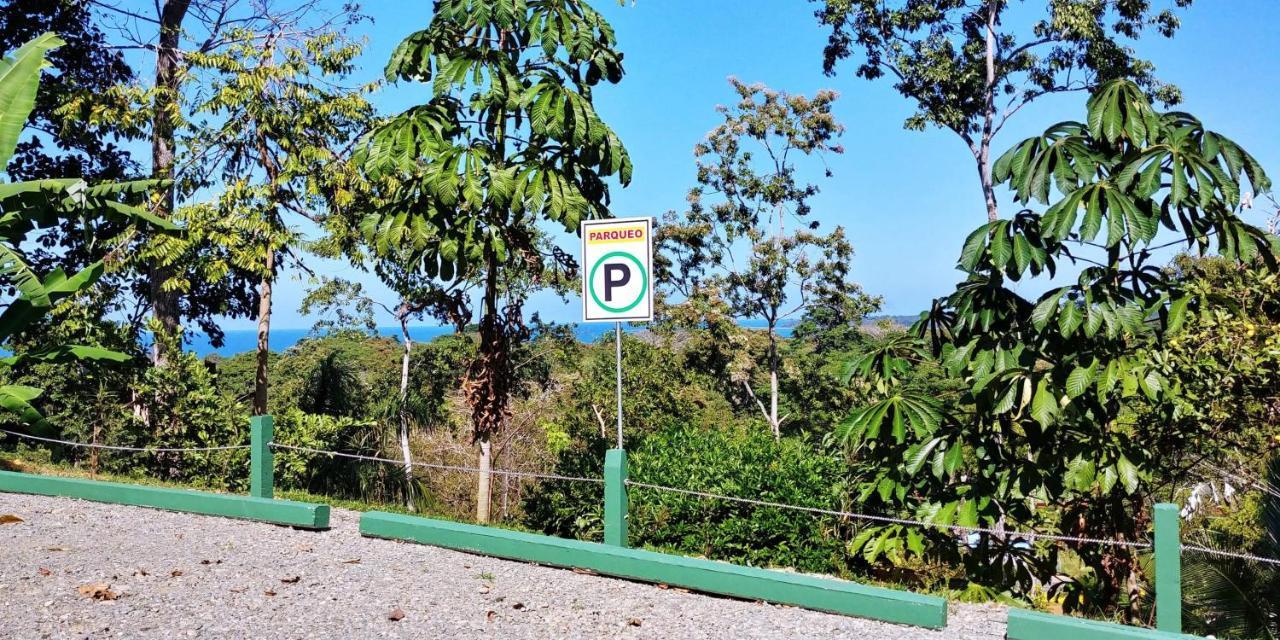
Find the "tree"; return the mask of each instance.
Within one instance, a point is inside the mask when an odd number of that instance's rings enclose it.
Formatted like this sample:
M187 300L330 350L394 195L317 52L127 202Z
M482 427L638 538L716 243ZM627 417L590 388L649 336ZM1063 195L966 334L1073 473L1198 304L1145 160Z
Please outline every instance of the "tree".
M164 219L189 219L186 226L190 232L185 242L157 243L142 247L132 258L146 273L142 308L150 311L157 331L181 336L183 318L195 321L217 346L223 337L217 317L257 316L261 277L258 269L229 268L238 239L233 237L231 247L214 243L222 234L216 229L201 233L199 211L182 212L183 198L192 195L178 190L190 183L184 173L204 171L203 156L193 153L194 166L183 165L180 138L187 134L193 98L199 94L201 77L191 63L224 55L233 47L256 47L278 51L289 43L301 47L303 42L326 33L341 21L359 19L358 6L348 4L332 12L321 11L321 0L305 0L284 5L274 0L162 0L154 3L154 11L139 10L107 0L90 0L108 28L117 34L116 48L152 51L155 55L154 79L150 87L139 87L130 92L131 105L95 114L96 121L145 119L151 144L151 177L171 181L172 187L163 190L152 208ZM161 366L169 358L160 345L181 346L181 340L155 340L152 359ZM206 75L216 80L218 72ZM206 67L203 71L225 71Z
M819 224L808 219L811 198L818 193L817 185L798 180L797 156L822 158L827 153L843 153L843 148L834 142L844 131L830 111L837 94L823 90L811 99L729 79L739 101L734 107L718 107L725 121L695 147L698 185L688 195L690 210L679 216L670 213L659 231L659 279L684 298L684 305L703 304L695 300L722 297L735 317L764 319L769 343L764 357L769 379L769 407L764 406L745 377L741 380L748 397L760 407L776 439L787 416L779 416L779 323L806 310L811 303L820 302L832 316L826 320L833 324L855 325L879 303L865 294L848 273L853 251L840 226L825 235L814 232Z
M1111 0L1053 0L1046 2L1045 14L1029 24L1014 24L1016 18L1008 0L922 2L915 0L811 0L823 4L815 16L832 31L824 52L824 70L831 76L841 60L859 55L858 76L872 80L891 74L898 92L914 102L918 111L904 122L907 129L921 130L930 125L950 130L963 140L975 160L989 221L999 218L990 154L992 140L1018 111L1039 98L1056 93L1091 90L1109 79L1128 78L1168 105L1181 101L1178 89L1154 78L1154 65L1135 56L1129 44L1151 28L1164 37L1173 37L1181 22L1172 9L1154 10L1147 1ZM1166 0L1178 8L1188 7L1192 0Z
M401 298L394 308L367 295L360 283L337 279L326 279L308 293L300 311L306 315L314 309L334 313L344 325L359 324L371 331L376 330L375 307L393 317L400 329L402 350L398 394L394 408L399 427L399 440L406 482L408 506L413 507L412 485L413 467L410 434L419 403L417 398L411 391L410 376L414 343L409 330L410 321L421 319L425 313L453 326L460 334L471 317L466 288L471 284L465 280L457 280L443 288L434 286L432 282L420 278L416 272L404 272L395 258L377 260L375 271Z
M21 249L44 229L48 229L67 217L85 219L98 216L175 231L176 227L123 200L157 185L150 182L88 184L77 177L5 183L0 186L0 286L15 292L0 313L0 344L12 349L14 337L30 327L60 302L90 288L105 270L101 259L70 275L59 268L42 276L29 267ZM55 34L45 32L0 61L0 165L7 166L36 101L42 69L48 65L44 54L64 44ZM126 355L92 346L54 344L8 356L0 361L6 368L27 362L50 362L79 359L125 361ZM42 393L37 387L0 384L0 407L32 428L49 427L31 403Z
M1189 559L1184 576L1184 598L1189 625L1195 633L1220 635L1226 637L1271 639L1280 637L1280 567L1240 559L1208 557L1198 554ZM1269 463L1265 481L1269 487L1263 494L1258 512L1262 534L1250 547L1249 552L1265 558L1280 558L1280 492L1274 489L1280 485L1280 457L1274 457Z
M257 364L253 410L258 415L267 414L269 337L272 311L272 289L283 257L299 261L297 232L287 221L320 222L329 215L327 209L344 207L358 201L361 186L345 154L373 122L373 110L362 89L341 86L361 50L337 30L309 37L293 45L285 36L263 36L246 30L227 31L231 44L212 54L191 53L185 58L192 72L209 71L215 75L208 87L208 99L194 105L184 154L191 169L184 172L181 193L191 195L220 184L226 188L214 201L194 208L183 217L199 221L190 226L208 232L187 238L188 245L219 244L227 246L230 266L259 277L256 316L258 321ZM185 248L174 253L186 255L194 250Z
M1014 146L993 164L996 183L1008 183L1020 203L1047 207L983 225L966 239L959 265L966 278L916 324L915 338L894 341L850 364L853 379L875 391L874 399L842 423L837 435L862 458L880 463L858 488L858 500L940 525L1037 527L1054 524L1065 534L1126 540L1139 539L1148 521L1142 508L1166 481L1186 473L1186 452L1203 451L1218 434L1175 419L1181 391L1154 351L1181 331L1188 318L1229 307L1218 297L1185 285L1170 272L1151 265L1161 225L1191 250L1238 262L1260 259L1275 270L1272 239L1236 216L1247 189L1265 193L1271 183L1254 158L1241 147L1184 112L1157 113L1136 82L1122 80L1105 83L1088 100L1086 122L1063 122ZM1053 571L1055 548L1037 548L1008 536L985 536L968 558L979 579L1003 588L1029 588L1031 573ZM1127 587L1132 616L1140 572L1136 556L1127 548L1071 544L1072 548L1098 577L1100 604L1113 604ZM959 407L946 408L901 383L916 361L936 356L966 388ZM926 536L905 526L868 527L853 544L869 558L925 553ZM1010 285L1028 275L1052 274L1061 261L1085 264L1075 284L1052 288L1035 300L1024 299ZM1079 583L1063 581L1068 608L1085 605ZM955 553L954 540L939 536L933 553Z
M394 117L374 132L366 146L366 167L373 177L396 176L401 186L388 195L388 204L367 217L363 228L388 255L398 254L407 269L447 282L474 277L481 282L479 346L463 388L472 410L473 435L478 447L477 520L489 518L491 440L506 420L512 388L512 341L524 334L521 306L528 289L520 283L547 281L575 265L563 250L544 251L538 242L540 222L558 223L566 232L576 232L582 219L608 216L610 175L627 185L632 165L620 141L593 109L592 92L602 79L614 84L622 78L622 67L612 28L598 12L580 0L437 0L430 26L407 37L394 51L385 71L389 80L432 82L431 98Z
M129 152L116 145L122 141L134 139L137 133L124 126L92 126L79 110L62 109L73 99L105 99L117 85L129 82L135 76L120 51L110 48L106 35L95 22L89 3L82 2L34 0L12 0L0 8L0 51L9 51L45 32L55 32L66 44L49 52L48 60L58 73L45 78L28 121L29 137L19 142L8 167L8 174L19 181L78 175L86 180L117 180L135 176L140 169Z

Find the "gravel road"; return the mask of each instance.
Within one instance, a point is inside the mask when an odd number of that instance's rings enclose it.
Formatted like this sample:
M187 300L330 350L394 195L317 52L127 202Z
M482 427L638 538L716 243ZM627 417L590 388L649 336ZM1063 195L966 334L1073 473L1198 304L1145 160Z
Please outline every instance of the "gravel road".
M357 512L334 511L330 532L310 532L264 524L65 499L0 493L0 521L13 514L23 520L0 525L0 633L9 638L593 638L752 638L1003 639L1004 611L999 607L953 606L947 631L934 632L779 606L695 594L644 584L476 556L420 545L359 537Z

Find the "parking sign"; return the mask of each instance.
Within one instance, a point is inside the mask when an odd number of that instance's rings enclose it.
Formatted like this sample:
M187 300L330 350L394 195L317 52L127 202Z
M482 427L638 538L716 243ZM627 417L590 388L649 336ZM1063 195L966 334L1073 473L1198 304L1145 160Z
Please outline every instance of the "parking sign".
M582 278L583 322L651 321L653 309L652 298L652 219L646 217L584 221L581 226L582 242Z

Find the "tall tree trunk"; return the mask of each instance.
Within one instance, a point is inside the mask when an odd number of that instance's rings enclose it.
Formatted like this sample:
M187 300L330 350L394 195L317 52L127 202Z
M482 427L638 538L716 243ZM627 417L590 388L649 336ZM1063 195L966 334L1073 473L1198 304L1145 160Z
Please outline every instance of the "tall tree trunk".
M276 252L269 248L266 253L264 275L260 284L258 313L256 364L253 409L254 415L266 415L268 411L269 365L269 340L272 309L272 290L275 271Z
M483 307L479 330L480 338L479 353L469 372L468 393L472 411L474 439L478 446L476 520L482 523L489 521L492 486L492 459L491 440L506 416L509 369L509 356L505 324L500 317L497 303L499 266L496 254L492 248L486 248L486 270Z
M403 462L403 469L406 485L406 506L412 510L414 506L412 485L413 471L412 456L410 447L409 430L410 426L408 406L409 378L411 353L413 345L408 327L409 307L407 303L402 303L397 313L401 329L403 350L402 355L398 410L399 426L399 438Z
M155 90L152 141L152 177L156 179L168 179L173 177L175 138L175 111L179 108L180 74L180 44L182 24L192 0L164 0L160 13L159 36L156 49ZM175 269L154 260L150 266L150 298L153 316L159 323L162 330L171 335L177 333L180 327L179 302L177 292L163 290L163 284L172 278ZM175 207L175 192L172 186L164 190L155 212L161 218L171 218ZM156 340L153 346L153 359L157 366L163 366L169 359L161 340Z
M770 402L769 421L775 440L780 440L780 423L778 415L779 378L778 374L779 366L777 336L775 322L771 321L768 328L769 348L770 392Z
M984 121L976 159L989 222L994 222L999 216L992 176L992 169L990 161L990 148L994 130L996 85L995 38L994 27L999 9L997 3L992 1L987 4L985 55L986 68L984 106Z
M492 468L491 449L491 439L486 433L479 440L477 487L476 520L480 523L486 523L490 520L491 502L491 472Z

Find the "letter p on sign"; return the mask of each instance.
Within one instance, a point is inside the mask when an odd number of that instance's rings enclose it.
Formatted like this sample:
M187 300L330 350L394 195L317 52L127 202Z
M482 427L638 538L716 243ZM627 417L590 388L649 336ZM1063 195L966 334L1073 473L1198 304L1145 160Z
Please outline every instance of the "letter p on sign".
M583 318L585 322L652 321L652 219L645 217L586 221L581 224L582 242L582 278Z

